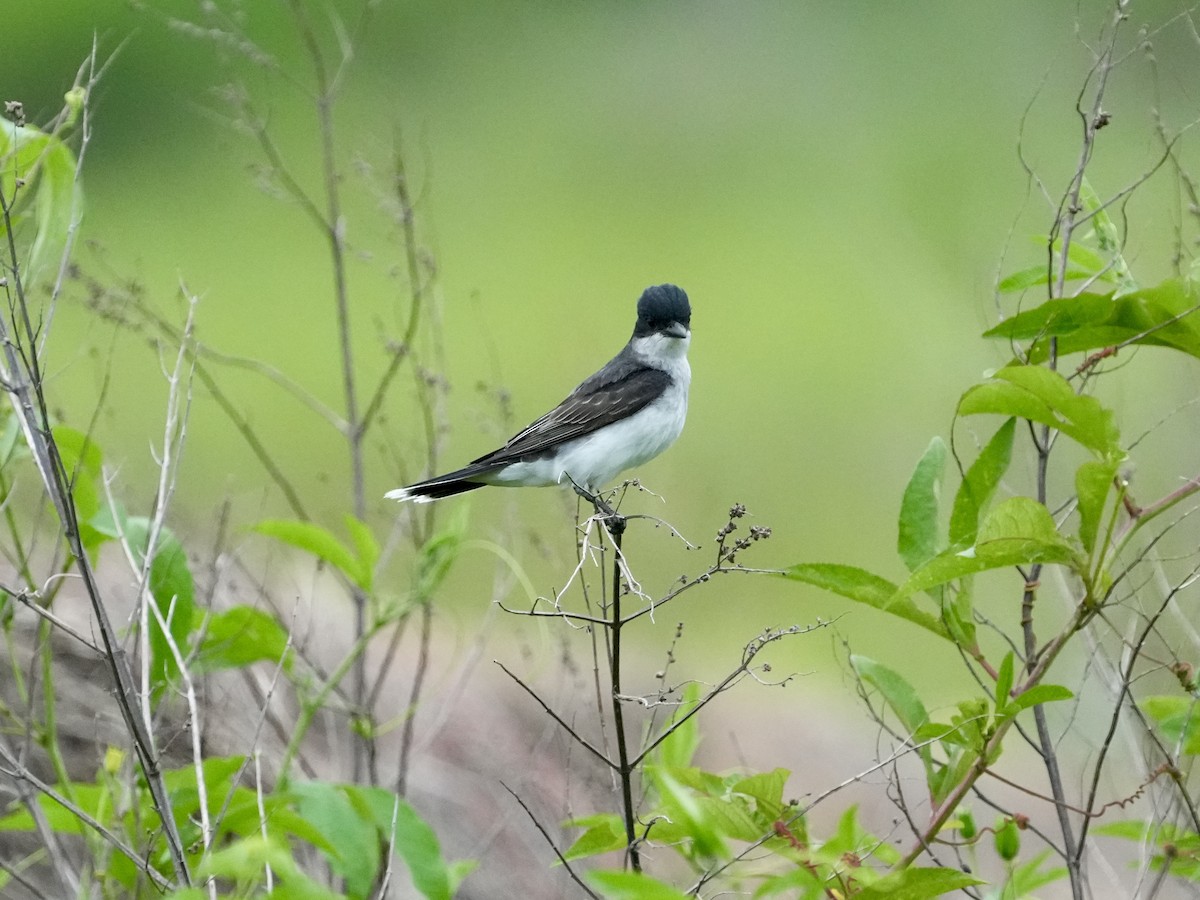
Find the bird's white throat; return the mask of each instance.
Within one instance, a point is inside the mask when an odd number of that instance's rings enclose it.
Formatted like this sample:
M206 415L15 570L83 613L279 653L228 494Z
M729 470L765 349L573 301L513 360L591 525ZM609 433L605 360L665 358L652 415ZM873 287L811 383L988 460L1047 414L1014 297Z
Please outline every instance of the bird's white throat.
M686 337L680 338L658 333L649 336L632 338L631 349L636 356L647 364L675 375L678 365L682 360L684 369L687 369L686 356L690 343L690 332Z

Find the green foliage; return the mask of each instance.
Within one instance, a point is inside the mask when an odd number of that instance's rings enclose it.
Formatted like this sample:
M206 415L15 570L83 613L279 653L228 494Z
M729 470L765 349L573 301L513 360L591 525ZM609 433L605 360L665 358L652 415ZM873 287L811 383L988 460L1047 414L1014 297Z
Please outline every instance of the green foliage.
M303 872L297 863L289 846L282 841L259 835L251 835L217 851L205 858L197 868L197 878L220 878L237 885L237 896L248 896L252 888L265 883L268 866L273 879L278 879L280 886L271 892L271 896L299 900L340 900L346 896L326 888ZM207 893L197 888L174 895L178 897L208 897Z
M929 724L929 716L923 703L914 687L897 672L883 664L861 655L851 655L850 661L855 671L865 684L871 685L879 691L884 701L897 717L908 735L915 735ZM921 743L918 748L928 779L934 778L934 764L929 744Z
M924 900L985 883L976 877L954 869L929 867L903 869L886 876L853 895L859 900Z
M74 155L59 134L48 133L28 124L18 124L0 117L0 191L11 208L10 217L14 231L20 234L26 226L33 227L33 237L25 242L29 246L28 257L23 261L23 279L27 289L33 286L77 222L80 215L77 182L77 163ZM0 236L8 232L0 220ZM77 95L68 94L68 101L77 100Z
M941 438L935 436L918 464L903 494L898 527L898 553L911 573L936 555L939 541L939 492L946 459L946 447Z
M860 568L841 564L815 563L800 563L787 568L783 573L784 577L825 589L859 603L881 610L885 609L891 614L904 619L942 637L950 637L945 625L935 616L921 609L910 599L898 597L898 588L894 583Z
M194 669L201 673L247 666L257 661L283 662L284 671L289 673L293 670L294 654L288 649L289 635L276 618L263 610L242 605L209 615L202 628L203 637L193 664Z
M258 794L239 784L247 761L241 757L213 757L203 761L201 782L193 766L168 771L164 776L172 797L172 811L194 855L197 876L215 875L237 883L242 890L263 884L267 865L286 886L286 896L367 898L383 864L383 856L391 845L407 868L414 888L428 900L449 900L471 865L446 863L432 831L407 802L382 789L317 782L296 783L288 792ZM58 787L63 794L72 797L75 809L64 807L43 794L37 801L48 827L63 834L89 834L76 808L124 837L130 846L138 847L147 835L156 842L158 814L148 790L137 789L132 808L125 808L105 772L94 782L76 782ZM338 894L320 886L299 868L294 843L298 840L316 849L345 880L345 893ZM107 874L127 890L133 890L139 879L139 861L116 856ZM26 809L0 818L0 832L36 832L36 823ZM205 852L200 833L202 784L205 814L214 825L212 849ZM164 875L168 874L166 859L150 848Z
M564 824L568 827L583 828L584 832L562 854L567 861L586 858L624 849L627 842L624 824L620 816L615 813L599 813L592 815L571 819Z
M64 884L78 878L80 895L202 897L367 898L387 871L392 882L433 900L449 900L473 865L445 861L435 833L406 801L383 789L316 782L286 786L292 744L281 770L262 779L276 788L247 787L247 757L208 755L190 765L163 771L161 761L199 741L205 709L188 707L195 718L184 724L178 687L200 675L267 662L277 665L303 706L298 741L387 617L394 624L408 607L373 605L377 619L327 679L293 650L287 630L264 608L243 604L212 611L200 609L188 549L169 523L168 508L179 469L166 461L152 513L140 516L112 498L117 483L93 434L51 420L46 410L59 408L46 375L48 329L65 284L88 283L87 306L108 290L80 274L58 250L69 247L81 214L76 158L62 138L86 115L87 88L74 88L53 132L24 124L20 103L8 102L0 126L0 291L5 295L3 381L12 403L0 411L0 519L9 571L0 605L0 627L10 652L14 647L15 596L37 613L31 663L13 657L0 713L5 734L23 734L18 760L0 740L4 770L30 787L28 804L10 803L0 815L0 833L24 833L48 841L50 832L70 837L70 861L53 861ZM72 685L55 683L59 653L50 636L56 629L107 656L119 708L95 712L126 723L125 744L105 748L94 779L71 778L57 716L60 693ZM369 524L347 516L345 542L318 524L287 520L262 521L257 530L311 554L343 575L355 594L373 599L381 549ZM185 411L191 399L188 365L200 370L191 317L181 332L155 312L140 311L155 338L179 343L180 377L173 379L169 423L180 448L184 432L174 401ZM457 518L423 548L414 593L422 603L432 599L458 553L466 523ZM123 634L109 616L106 591L93 574L104 563L124 563L134 576L136 609ZM72 626L54 606L64 584L84 585L93 618L89 626ZM413 341L419 316L414 308L404 353L396 357L417 364ZM20 485L30 465L37 466L35 503ZM46 784L23 767L31 756L51 773ZM94 79L104 67L93 54L79 72ZM38 281L48 270L65 274L52 292ZM363 441L368 422L357 421L352 442ZM0 870L0 887L15 870L6 859ZM339 891L321 882L330 871L337 877ZM375 395L382 404L393 369ZM217 395L220 385L206 376L203 383ZM309 49L319 56L321 41L314 37ZM129 325L124 307L113 319Z
M295 799L297 811L320 831L326 842L325 854L334 872L345 880L346 893L351 897L362 898L368 893L379 866L382 850L378 831L368 810L364 809L361 797L338 786L319 782L303 782L291 785L290 792Z
M354 544L353 548L345 544L325 527L309 522L273 519L261 521L252 527L254 531L274 538L283 543L304 551L334 567L354 585L367 593L372 591L374 575L373 569L379 555L379 548L368 528L350 516L346 516L346 523Z
M1095 548L1104 510L1112 491L1113 484L1117 474L1118 464L1114 461L1086 461L1076 470L1075 481L1079 520L1078 536L1083 549L1089 553Z
M877 697L901 725L900 738L920 756L933 813L924 841L954 829L975 848L980 840L969 809L956 807L979 778L998 764L1010 732L1023 715L1046 704L1074 698L1073 691L1046 678L1055 657L1110 599L1110 588L1123 573L1112 569L1120 551L1151 518L1123 504L1127 489L1119 473L1127 458L1114 412L1081 387L1081 376L1126 345L1161 347L1200 357L1200 289L1190 281L1174 281L1139 290L1121 256L1115 228L1085 184L1080 200L1094 215L1096 250L1073 244L1066 280L1078 277L1113 285L1111 292L1055 299L1023 311L988 331L986 336L1027 342L1013 361L963 392L956 409L960 422L982 415L1002 416L1004 421L964 469L945 533L939 523L938 494L946 458L943 441L935 437L916 467L901 498L897 550L908 576L898 583L850 565L804 562L785 570L786 577L828 590L954 642L991 689L953 702L948 716L931 716L920 692L895 668L857 653L849 661L868 697ZM978 579L1008 577L1026 615L1034 615L1039 573L1047 566L1059 567L1080 592L1061 632L1026 659L1014 651L1026 638L997 647L979 644L974 599ZM1074 468L1072 515L1059 515L1033 495L1003 495L1022 422L1035 437L1034 453L1048 457L1058 437L1074 442L1088 456ZM1175 670L1188 695L1143 697L1138 705L1168 745L1187 755L1200 754L1200 728L1190 668L1181 663ZM994 829L993 849L1008 871L1003 896L1022 897L1068 875L1068 869L1047 867L1045 851L1021 863L1023 819L1006 815ZM1200 878L1196 834L1149 820L1099 826L1096 833L1159 844L1153 864L1185 878ZM935 896L934 885L962 874L949 870L908 878L923 847L917 846L902 867L879 879L856 877L857 896ZM769 884L803 888L801 896L819 896L828 879L802 867ZM1056 356L1100 350L1068 377L1043 363L1050 357L1052 341ZM1002 290L1054 282L1054 272L1041 267L1005 279ZM937 607L927 612L925 596Z
M417 557L414 581L414 603L427 603L439 587L461 552L463 542L466 536L468 507L462 505L452 512L441 527L420 549Z
M606 900L687 900L688 896L667 884L642 873L613 871L595 871L588 874L588 880Z
M1014 273L1002 279L997 286L1000 293L1012 293L1043 285L1054 286L1061 272L1064 282L1084 281L1089 283L1097 281L1115 285L1117 297L1135 290L1137 286L1121 251L1122 243L1118 229L1088 179L1084 177L1081 181L1079 197L1081 210L1087 214L1092 230L1071 242L1067 249L1067 268L1061 270L1062 244L1060 239L1038 238L1039 245L1049 251L1049 262ZM1089 244L1093 242L1097 245L1095 250Z
M1073 439L1105 460L1124 458L1119 446L1119 435L1112 413L1091 396L1077 394L1069 382L1057 372L1035 365L1010 364L996 372L993 377L967 390L959 400L958 415L994 414L1025 419L1048 426Z
M1097 834L1133 842L1140 848L1150 848L1152 854L1150 864L1154 871L1163 871L1194 883L1200 883L1200 835L1196 831L1158 820L1135 820L1131 819L1099 825L1096 830Z
M384 790L315 782L297 784L287 791L259 794L241 784L247 761L241 757L208 757L199 770L191 765L163 773L171 799L171 814L189 850L191 867L198 878L217 877L235 888L231 896L249 896L263 889L268 868L274 881L272 896L355 899L368 897L391 846L421 897L449 900L473 864L445 862L435 834L409 804ZM82 433L60 424L53 432L69 482L81 528L93 553L107 544L121 544L135 570L146 566L150 541L155 541L147 570L148 597L154 608L149 620L152 687L157 698L182 674L178 660L187 658L192 674L244 667L260 661L283 664L285 674L294 674L295 660L285 628L268 612L241 604L206 616L197 608L194 582L185 548L171 529L143 516L134 516L103 498L103 455L98 444ZM74 781L54 786L65 805L44 794L36 799L43 820L51 830L64 834L92 836L81 813L123 839L138 856L113 855L99 877L124 893L133 893L144 880L140 858L144 854L166 880L173 874L163 845L158 806L143 782L137 782L131 796L116 776L125 767L126 753L114 749L94 781ZM258 530L305 549L337 567L359 587L370 588L380 549L369 528L352 518L347 523L353 550L321 528L300 523L264 522ZM333 892L306 873L299 863L297 844L313 847L344 880L344 893ZM461 528L432 541L427 588L434 588L451 560ZM37 833L37 825L27 808L0 817L0 832ZM205 849L202 828L205 821L211 822L210 847ZM168 895L181 898L198 896L194 887ZM26 460L28 455L9 450L7 462Z
M421 896L434 900L450 900L461 879L470 871L471 865L448 865L442 857L439 843L434 833L407 802L383 789L313 781L294 784L290 790L300 816L317 828L325 840L322 849L332 868L345 879L346 895L353 900L369 897L387 850L391 845L407 867L413 884Z
M1142 711L1154 721L1163 737L1184 754L1194 756L1200 755L1200 704L1195 696L1156 695L1143 698L1138 704Z
M1071 543L1060 536L1046 506L1026 497L1011 497L988 512L981 526L974 545L963 550L949 550L936 557L919 569L897 590L896 599L904 599L916 593L985 571L1010 568L1017 565L1040 563L1057 563L1070 564L1078 561L1078 553Z
M655 763L668 769L681 769L691 765L700 743L699 718L695 715L689 715L697 710L701 697L700 685L693 682L687 685L682 702L673 718L666 737L659 745L655 753Z
M1048 356L1050 339L1055 339L1060 355L1136 345L1170 348L1200 359L1200 324L1192 314L1200 301L1196 283L1189 280L1171 280L1157 286L1124 295L1084 293L1073 297L1053 299L1009 318L985 332L986 337L1031 341L1025 356L1032 363L1044 362Z
M981 518L991 502L1011 462L1016 419L1008 418L980 453L967 471L955 496L949 527L948 538L951 545L957 547L971 546L976 539Z
M1069 871L1064 867L1045 868L1047 860L1051 858L1051 850L1044 850L1026 862L1011 867L1004 888L1005 893L1000 896L1032 897L1038 889L1067 877Z
M720 775L688 765L672 765L659 762L645 766L647 785L650 789L649 810L641 817L652 824L649 835L653 841L670 847L690 861L703 866L732 860L731 842L750 843L773 831L785 817L796 818L782 796L789 773L782 769L754 774L735 773ZM624 825L619 816L605 813L573 819L568 825L586 829L563 855L569 861L600 855L625 848Z
M672 849L698 871L708 871L737 862L740 847L760 845L777 859L772 869L758 873L756 897L826 898L831 887L844 896L926 898L982 882L968 874L951 869L915 867L889 872L899 858L894 848L863 828L853 807L844 812L834 832L822 838L811 834L802 814L783 797L790 773L783 769L760 773L713 773L691 765L693 715L672 737L676 744L655 755L655 762L644 767L648 796L640 821L651 823L646 838L658 847ZM624 825L618 814L604 813L575 819L567 824L585 830L562 856L569 862L624 849ZM895 672L862 657L853 658L864 679L880 687L903 720L915 731L924 728L929 718L914 691ZM586 878L604 897L652 898L685 896L677 888L642 873L593 870Z
M99 540L122 541L132 555L132 564L140 569L144 566L150 542L154 538L153 556L150 562L147 587L154 608L149 616L149 642L151 654L151 673L155 698L160 697L167 686L178 679L180 672L179 659L187 656L189 639L198 624L194 583L186 553L181 543L169 528L162 526L153 535L154 523L147 517L129 516L119 507L115 509L101 509L88 522Z
M990 700L971 698L959 702L948 724L931 720L917 690L899 672L861 655L852 655L851 663L864 684L874 687L900 722L921 757L932 795L936 801L944 800L964 775L985 758L991 763L999 756L1000 748L992 743L994 737L1004 731L1020 712L1038 704L1071 698L1072 692L1060 686L1043 684L1030 687L1013 697L1014 657L1010 652L1001 664L994 696ZM934 748L942 751L935 756Z

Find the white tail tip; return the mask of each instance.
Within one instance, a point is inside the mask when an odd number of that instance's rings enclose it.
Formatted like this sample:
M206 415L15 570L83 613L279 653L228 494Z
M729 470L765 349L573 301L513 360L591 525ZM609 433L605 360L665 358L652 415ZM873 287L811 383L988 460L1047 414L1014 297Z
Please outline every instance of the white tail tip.
M399 502L404 502L409 501L417 503L429 503L435 498L411 492L409 488L398 488L387 492L384 496L385 498Z

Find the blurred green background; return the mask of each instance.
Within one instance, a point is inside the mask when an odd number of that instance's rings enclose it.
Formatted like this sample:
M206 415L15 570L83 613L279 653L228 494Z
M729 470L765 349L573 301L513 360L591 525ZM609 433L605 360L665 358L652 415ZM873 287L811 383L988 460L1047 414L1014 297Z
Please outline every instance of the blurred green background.
M933 434L948 437L957 395L1009 352L977 336L998 318L997 275L1040 262L1055 203L1078 161L1081 124L1074 108L1111 3L594 2L412 2L378 3L334 115L345 181L353 311L362 384L371 384L403 312L402 255L379 199L395 147L402 147L413 177L423 238L437 262L451 430L441 458L448 468L476 456L556 402L627 340L637 295L648 284L674 280L693 298L693 402L683 439L637 475L669 502L634 497L632 508L664 516L703 549L691 555L657 535L633 536L631 554L651 590L709 561L713 536L730 504L741 501L775 536L745 562L770 568L808 560L852 562L899 579L894 520L905 481ZM53 114L94 37L112 62L93 101L94 133L84 166L88 213L78 261L91 276L143 285L153 304L180 321L179 284L201 296L197 334L209 346L276 365L335 409L342 404L327 249L297 206L258 188L258 147L230 123L219 90L238 82L259 99L279 144L304 187L319 193L314 114L288 80L178 26L174 18L200 20L199 4L57 0L7 5L0 85L39 122ZM55 401L80 428L90 419L105 375L112 376L97 428L130 505L150 504L166 386L143 336L109 326L76 304L60 312L50 356ZM1177 2L1136 3L1109 92L1113 124L1102 133L1090 176L1100 195L1110 196L1155 166L1162 154L1156 114L1174 131L1196 117L1199 50ZM718 671L760 627L833 618L856 650L892 660L925 645L923 636L798 585L725 579L668 613L709 634ZM285 509L230 425L198 388L172 520L199 547L226 498L239 525ZM336 529L350 502L344 446L327 426L258 377L227 370L222 381L323 520ZM509 538L538 591L548 592L572 565L572 503L557 492L482 492L470 498L472 536ZM1170 275L1186 204L1168 167L1138 191L1125 211L1131 264L1145 285ZM1143 354L1134 357L1113 401L1134 435L1195 395L1195 369ZM418 469L408 380L402 379L389 412L388 443L371 445L367 492L381 528L396 515L381 494L398 483L397 452ZM310 83L282 3L223 4L287 71ZM448 613L470 628L489 600L494 558L483 552L467 556L447 590ZM1193 448L1194 411L1143 449L1150 492L1169 483ZM838 676L825 636L783 650L785 668ZM504 425L480 383L510 391L514 420ZM929 656L956 663L947 645Z

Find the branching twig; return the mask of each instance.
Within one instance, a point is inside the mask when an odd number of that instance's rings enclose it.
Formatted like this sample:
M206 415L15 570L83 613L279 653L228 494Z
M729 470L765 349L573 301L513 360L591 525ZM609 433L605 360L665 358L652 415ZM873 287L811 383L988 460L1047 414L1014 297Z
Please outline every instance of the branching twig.
M526 813L544 839L551 848L572 879L587 895L595 900L601 900L600 896L590 889L582 880L562 854L550 836L522 798L506 784L502 781L501 786L513 797Z

